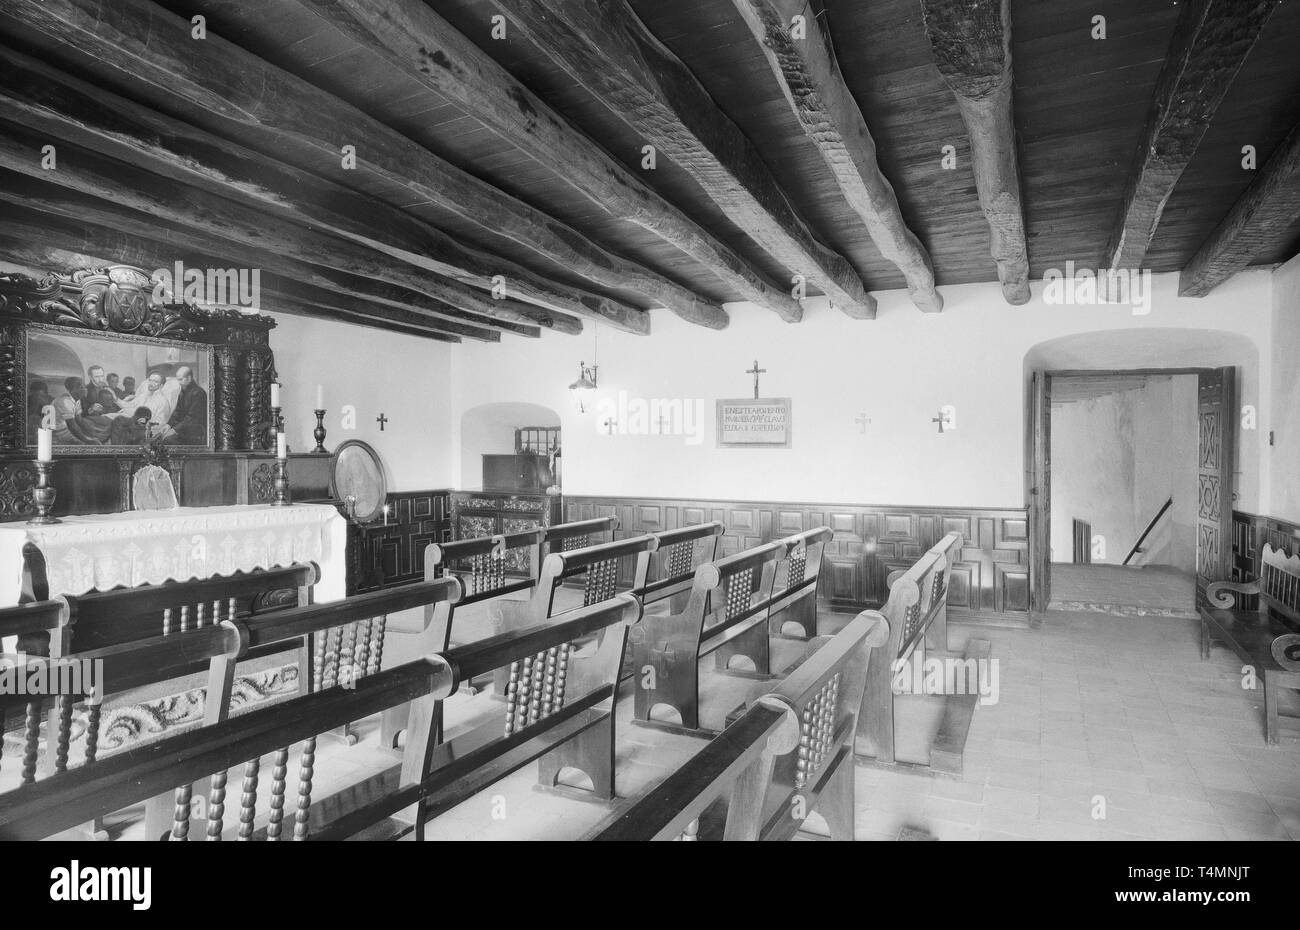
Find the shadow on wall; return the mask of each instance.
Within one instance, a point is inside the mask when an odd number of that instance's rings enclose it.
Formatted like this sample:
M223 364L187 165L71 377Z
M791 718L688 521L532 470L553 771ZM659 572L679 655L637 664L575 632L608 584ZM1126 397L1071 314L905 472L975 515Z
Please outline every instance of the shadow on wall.
M509 455L515 453L516 429L531 427L549 428L561 426L560 415L550 407L524 402L500 402L480 405L467 410L462 416L460 433L461 447L461 478L458 487L465 490L482 490L483 468L482 455Z

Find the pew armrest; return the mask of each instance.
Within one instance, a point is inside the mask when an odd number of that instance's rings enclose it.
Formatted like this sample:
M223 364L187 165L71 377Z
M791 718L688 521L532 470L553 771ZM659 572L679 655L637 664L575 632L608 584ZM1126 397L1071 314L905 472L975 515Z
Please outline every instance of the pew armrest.
M1207 588L1206 593L1207 600L1214 606L1223 609L1233 609L1236 599L1232 594L1251 595L1257 595L1261 593L1258 582L1241 583L1226 581L1212 582Z

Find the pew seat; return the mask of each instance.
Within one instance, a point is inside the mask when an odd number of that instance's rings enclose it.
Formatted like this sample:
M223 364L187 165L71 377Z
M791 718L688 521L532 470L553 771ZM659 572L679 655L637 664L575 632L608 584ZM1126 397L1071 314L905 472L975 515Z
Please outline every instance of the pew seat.
M1199 609L1201 621L1201 658L1209 659L1212 643L1216 640L1232 649L1245 664L1251 668L1263 692L1265 708L1265 740L1267 745L1277 745L1284 731L1289 735L1300 733L1300 717L1284 713L1280 708L1283 690L1300 690L1300 606L1300 555L1289 556L1266 543L1262 551L1260 579L1249 583L1219 582L1209 584L1206 593L1208 603ZM1255 606L1247 606L1244 600L1250 597L1256 598Z

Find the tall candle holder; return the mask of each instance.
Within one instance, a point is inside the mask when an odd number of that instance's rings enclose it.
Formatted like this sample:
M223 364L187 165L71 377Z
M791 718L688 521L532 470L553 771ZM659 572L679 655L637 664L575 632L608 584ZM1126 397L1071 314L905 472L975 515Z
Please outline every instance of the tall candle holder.
M282 414L282 407L278 406L272 406L271 409L272 419L271 417L272 432L275 433L283 432L284 424L284 420Z
M288 477L288 463L287 458L277 458L274 466L273 485L275 499L271 502L271 506L289 506L293 504L290 498L290 489Z
M34 463L37 470L38 478L37 483L32 490L32 498L38 514L27 522L32 525L45 525L62 523L60 519L49 514L56 496L56 490L50 483L50 475L54 463L38 460Z
M324 418L326 411L318 408L313 411L318 422L312 434L317 442L316 448L313 450L313 454L329 454L324 444L327 433L324 423Z

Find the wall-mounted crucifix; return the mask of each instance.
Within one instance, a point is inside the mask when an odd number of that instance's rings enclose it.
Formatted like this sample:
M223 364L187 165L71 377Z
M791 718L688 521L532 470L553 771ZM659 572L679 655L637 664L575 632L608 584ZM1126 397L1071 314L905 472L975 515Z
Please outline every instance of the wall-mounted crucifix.
M754 376L754 398L757 399L760 397L759 386L759 378L760 374L764 373L768 370L759 368L759 364L755 358L753 368L745 372Z
M385 427L386 423L389 422L388 418L381 412L380 416L375 419L377 423L378 421L381 432L383 432Z
M865 434L866 432L866 425L872 422L870 418L863 411L855 418L855 422L859 425L860 433Z

